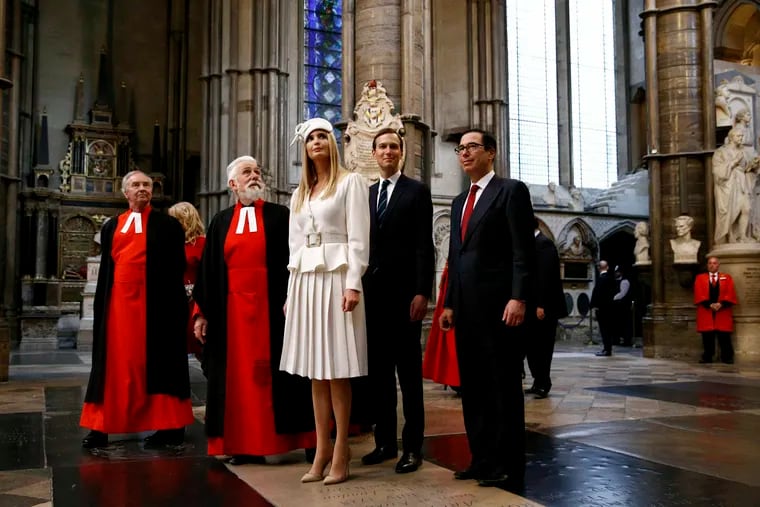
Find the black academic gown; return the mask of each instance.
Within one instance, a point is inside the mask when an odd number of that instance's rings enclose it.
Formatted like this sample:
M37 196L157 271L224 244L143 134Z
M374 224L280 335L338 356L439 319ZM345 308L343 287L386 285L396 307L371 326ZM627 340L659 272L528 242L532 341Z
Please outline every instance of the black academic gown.
M289 250L288 237L289 210L285 207L274 203L264 202L263 215L266 246L268 295L269 300L270 356L275 427L278 433L298 433L313 430L314 426L310 380L280 371L279 366L282 351L285 319L283 309L287 295ZM208 384L206 415L206 432L209 437L223 436L224 425L227 345L227 314L228 272L224 257L224 245L234 212L234 206L217 213L207 229L206 244L192 295L208 322L204 356L207 364Z
M147 394L165 394L184 399L190 398L190 391L188 364L186 352L186 328L188 316L188 308L184 285L185 256L184 249L184 231L177 220L154 209L150 213L147 226L146 279L146 308L147 314L146 353L146 366ZM111 247L118 220L114 218L104 225L101 234L101 261L94 303L92 367L85 399L87 403L102 403L105 383L107 311L113 285L114 263L111 254Z

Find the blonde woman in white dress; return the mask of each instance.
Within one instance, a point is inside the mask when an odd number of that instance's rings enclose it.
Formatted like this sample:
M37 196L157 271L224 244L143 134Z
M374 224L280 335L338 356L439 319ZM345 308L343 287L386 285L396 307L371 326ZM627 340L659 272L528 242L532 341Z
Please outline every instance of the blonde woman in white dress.
M290 373L312 379L312 394L316 425L317 447L312 468L302 477L301 482L322 482L327 485L344 482L349 476L350 451L348 444L348 430L351 407L351 391L350 378L367 375L366 328L361 278L368 264L369 252L369 227L368 186L360 174L348 172L340 166L337 145L330 122L320 118L315 118L298 125L295 135L304 142L302 178L290 202L290 278L285 308L286 316L284 340L280 368ZM334 414L336 436L334 448L330 442L331 420ZM329 475L323 475L331 461Z

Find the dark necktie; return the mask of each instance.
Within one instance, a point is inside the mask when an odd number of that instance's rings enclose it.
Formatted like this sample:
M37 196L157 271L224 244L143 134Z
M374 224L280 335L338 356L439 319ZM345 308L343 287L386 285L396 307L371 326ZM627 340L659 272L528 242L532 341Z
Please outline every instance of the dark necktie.
M475 200L479 186L477 185L472 185L468 197L465 207L461 227L461 240L464 240L470 218L472 214L474 208Z
M379 200L377 206L377 217L378 225L382 225L383 218L387 208L387 189L391 181L387 179L382 181L380 194L379 195Z
M711 279L711 285L714 286L716 285L717 281L717 274L712 274L710 275Z

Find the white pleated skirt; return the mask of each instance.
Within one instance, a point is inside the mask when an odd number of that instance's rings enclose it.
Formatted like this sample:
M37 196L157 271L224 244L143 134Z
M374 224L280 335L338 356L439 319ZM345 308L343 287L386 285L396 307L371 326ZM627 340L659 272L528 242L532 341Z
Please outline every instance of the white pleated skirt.
M357 377L367 375L367 346L364 298L362 293L359 302L352 312L342 312L342 298L346 283L346 270L326 272L293 272L290 277L282 355L280 369L299 376L321 380Z

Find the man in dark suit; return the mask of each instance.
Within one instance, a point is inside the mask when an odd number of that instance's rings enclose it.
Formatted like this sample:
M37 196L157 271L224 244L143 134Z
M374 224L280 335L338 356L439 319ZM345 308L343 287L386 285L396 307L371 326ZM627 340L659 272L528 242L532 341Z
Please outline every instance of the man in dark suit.
M430 190L423 184L402 174L400 168L403 150L403 141L394 129L383 129L374 137L372 153L380 168L381 180L370 187L369 200L371 221L369 266L363 279L367 319L369 378L373 396L376 448L362 458L363 464L370 465L397 458L397 399L396 376L397 370L403 401L404 426L402 433L403 454L396 466L396 473L415 472L422 463L421 452L424 429L424 411L422 385L421 322L427 312L428 298L433 285L434 267L434 249L432 239L432 202Z
M599 263L599 273L592 294L590 306L597 309L596 315L603 344L603 349L594 355L603 357L612 355L612 343L615 326L614 319L614 311L613 300L614 296L617 292L616 287L616 282L609 272L607 261L601 260Z
M560 263L558 251L552 240L545 236L538 227L538 220L534 217L535 239L537 258L537 273L534 294L529 303L526 325L530 338L527 342L527 358L530 371L533 378L533 385L524 392L535 395L536 399L546 398L551 388L550 370L556 334L556 327L559 319L568 315L560 273Z
M456 149L461 167L472 183L469 190L456 197L452 204L450 247L448 259L449 282L444 311L440 318L441 328L449 329L456 325L456 342L460 373L464 421L472 458L469 468L455 473L456 479L477 479L482 486L499 486L514 490L521 489L524 481L525 453L524 403L522 385L523 323L535 270L535 243L533 235L533 211L527 186L521 182L496 176L493 167L496 151L496 140L490 133L473 129L463 135Z

